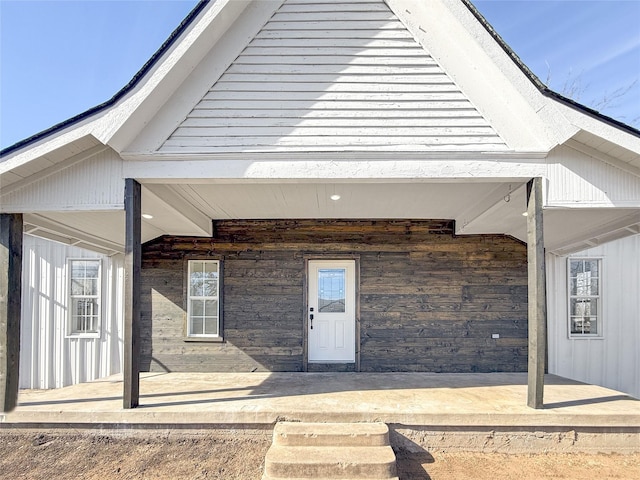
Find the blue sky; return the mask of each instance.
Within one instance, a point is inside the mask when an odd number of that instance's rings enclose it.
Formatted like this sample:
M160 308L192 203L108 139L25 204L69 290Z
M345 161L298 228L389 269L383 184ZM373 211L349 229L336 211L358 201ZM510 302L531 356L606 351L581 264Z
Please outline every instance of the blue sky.
M69 118L109 99L129 81L196 4L197 0L43 0L0 0L0 148L4 148ZM604 113L640 129L640 0L564 1L538 0L475 0L474 4L509 45L544 83L549 79L551 88L559 92L576 96L578 101L591 106L620 90L630 88L623 97L600 109Z

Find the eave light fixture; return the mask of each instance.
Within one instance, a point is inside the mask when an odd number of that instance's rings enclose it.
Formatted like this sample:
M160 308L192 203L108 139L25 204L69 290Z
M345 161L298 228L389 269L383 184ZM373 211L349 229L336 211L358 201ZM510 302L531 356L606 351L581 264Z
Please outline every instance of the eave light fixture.
M341 196L338 194L334 194L330 196L330 199L334 201L336 201L340 200Z
M142 218L147 219L148 219L148 220L153 218L153 215L146 213L141 214Z

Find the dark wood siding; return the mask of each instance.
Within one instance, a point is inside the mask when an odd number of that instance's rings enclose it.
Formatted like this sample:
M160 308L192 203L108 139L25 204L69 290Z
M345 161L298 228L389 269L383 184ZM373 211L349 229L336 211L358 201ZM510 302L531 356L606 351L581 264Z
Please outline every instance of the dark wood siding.
M212 238L162 237L143 246L143 267L142 336L143 365L152 370L165 369L173 371L300 371L303 367L303 335L305 258L356 255L360 258L360 365L362 371L486 372L495 371L525 371L527 363L527 272L526 247L512 238L496 235L458 237L453 235L453 221L319 221L305 220L257 221L218 221ZM223 259L224 343L184 341L184 264L187 258L205 258L209 256Z

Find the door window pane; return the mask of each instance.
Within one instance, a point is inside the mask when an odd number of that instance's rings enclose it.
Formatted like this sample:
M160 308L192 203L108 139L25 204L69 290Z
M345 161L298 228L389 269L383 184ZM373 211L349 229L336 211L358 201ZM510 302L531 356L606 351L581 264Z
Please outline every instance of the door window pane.
M318 269L318 311L322 313L341 313L345 312L345 289L346 269L338 268L340 269Z

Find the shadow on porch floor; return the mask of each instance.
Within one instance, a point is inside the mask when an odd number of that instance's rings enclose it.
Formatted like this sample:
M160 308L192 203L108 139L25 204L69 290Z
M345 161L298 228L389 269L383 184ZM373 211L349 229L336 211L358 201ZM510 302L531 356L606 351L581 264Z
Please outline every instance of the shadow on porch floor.
M140 407L132 410L122 410L122 381L119 375L97 381L53 390L24 390L20 392L18 408L4 417L4 423L21 424L105 424L109 423L183 425L269 425L283 419L302 421L335 422L382 421L388 423L410 425L481 426L559 426L640 427L640 401L619 392L550 375L546 375L545 410L536 410L526 407L527 373L451 374L399 373L142 373L140 387Z

